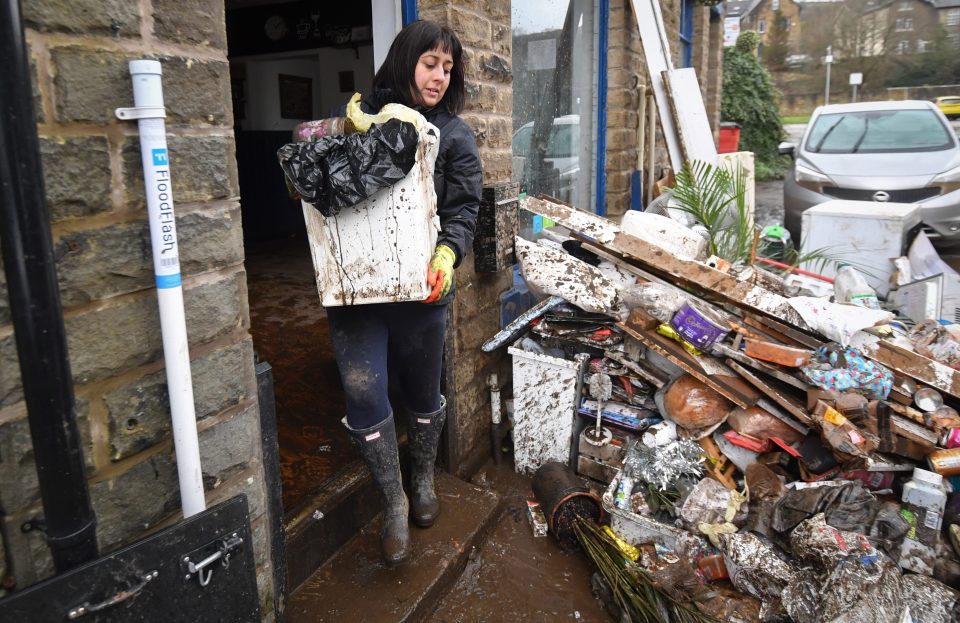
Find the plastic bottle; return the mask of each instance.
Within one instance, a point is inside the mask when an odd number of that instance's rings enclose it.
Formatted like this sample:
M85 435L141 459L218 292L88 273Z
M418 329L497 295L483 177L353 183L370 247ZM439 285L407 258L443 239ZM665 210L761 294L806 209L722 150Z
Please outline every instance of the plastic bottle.
M881 309L876 293L863 276L849 264L840 264L834 282L835 302L854 305L871 309Z
M941 528L947 497L942 485L943 477L939 474L918 468L914 468L912 479L903 486L902 502L919 510L917 530L918 535L923 528L935 539ZM921 542L928 540L920 538Z

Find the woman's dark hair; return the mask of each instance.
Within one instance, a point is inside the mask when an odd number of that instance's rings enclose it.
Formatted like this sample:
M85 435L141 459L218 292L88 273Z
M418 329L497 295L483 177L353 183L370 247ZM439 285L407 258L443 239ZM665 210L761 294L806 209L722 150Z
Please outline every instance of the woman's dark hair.
M390 89L393 93L393 99L404 105L414 107L420 104L415 95L417 91L415 80L416 65L421 55L427 51L438 49L451 55L453 61L448 88L438 105L443 107L451 114L459 114L463 109L466 101L462 46L456 34L448 27L424 20L419 20L409 24L400 31L392 43L383 64L374 77L373 90Z

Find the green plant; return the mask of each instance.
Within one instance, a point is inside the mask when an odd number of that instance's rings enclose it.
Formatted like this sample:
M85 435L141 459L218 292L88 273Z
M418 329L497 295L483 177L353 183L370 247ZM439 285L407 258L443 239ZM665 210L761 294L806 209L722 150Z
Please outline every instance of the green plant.
M741 33L738 37L735 44L735 48L742 53L755 53L761 41L760 35L756 31L748 30Z
M708 233L708 252L724 259L735 265L747 265L752 262L757 250L755 245L756 233L747 203L747 174L739 164L733 172L702 161L686 162L683 168L677 175L672 195L676 208L691 215L695 220L706 228ZM828 247L802 253L790 250L782 262L794 268L802 265L821 271L837 259Z
M677 208L689 214L708 231L708 252L736 264L746 264L750 261L754 238L754 228L747 212L746 193L746 173L739 164L734 172L700 161L686 162L683 168L676 176L676 183L672 193Z
M721 96L721 120L739 123L741 127L740 140L740 150L754 152L759 180L780 177L787 168L787 164L779 153L778 146L784 135L778 104L780 94L774 86L769 74L760 63L753 51L749 49L750 40L744 41L743 47L739 43L749 31L741 34L737 47L725 49L723 61L723 88Z

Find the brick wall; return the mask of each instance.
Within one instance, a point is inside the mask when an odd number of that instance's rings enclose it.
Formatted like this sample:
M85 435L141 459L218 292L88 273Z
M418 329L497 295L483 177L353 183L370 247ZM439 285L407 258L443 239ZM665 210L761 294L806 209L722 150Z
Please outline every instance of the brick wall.
M650 85L638 27L631 0L610 0L608 52L608 76L606 180L606 207L608 216L617 217L630 208L631 188L631 174L636 168L638 144L637 133L639 102L638 85ZM700 83L709 122L716 138L719 124L720 92L722 84L722 23L710 21L710 8L695 4L694 12L693 65ZM675 65L679 66L680 49L676 39L679 31L680 7L679 0L663 0L661 10ZM654 172L658 177L669 162L658 117ZM644 156L643 184L647 181L646 169L648 165Z
M33 79L33 90L51 224L83 447L101 552L108 552L178 518L180 509L136 124L116 121L114 108L133 105L127 62L133 58L161 59L187 323L204 480L209 506L244 491L249 497L263 612L273 610L252 345L250 338L222 0L142 0L136 3L95 0L22 0ZM0 507L3 521L0 530L11 566L6 571L21 588L53 573L51 557L38 532L21 534L20 524L42 514L5 285L0 283Z
M463 118L474 131L482 159L485 185L509 182L511 177L512 97L511 48L512 44L510 0L419 0L419 17L452 26L465 46L468 103ZM455 426L447 430L460 462L450 467L459 475L468 475L477 469L490 455L489 435L490 407L487 377L490 372L499 372L501 380L507 378L509 364L504 352L482 353L480 345L499 330L499 295L512 284L511 272L475 273L471 254L456 271L457 289L449 331L452 348L447 350L453 359L452 373L447 377L447 388Z

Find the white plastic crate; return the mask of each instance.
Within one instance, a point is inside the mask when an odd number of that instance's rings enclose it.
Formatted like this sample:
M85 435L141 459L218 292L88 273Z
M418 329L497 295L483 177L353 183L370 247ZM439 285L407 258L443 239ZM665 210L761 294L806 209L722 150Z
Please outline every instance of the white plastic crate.
M332 217L325 217L309 203L302 204L319 295L323 306L336 306L422 300L431 292L426 280L427 266L435 248L439 227L433 178L434 166L439 146L439 131L428 123L420 133L415 164L404 179Z
M576 411L580 392L582 374L590 357L582 353L574 360L553 357L524 350L519 340L507 349L512 356L514 399L514 426L513 430L515 471L531 476L544 462L557 461L570 465L574 451L577 419Z

